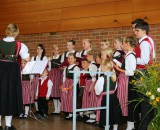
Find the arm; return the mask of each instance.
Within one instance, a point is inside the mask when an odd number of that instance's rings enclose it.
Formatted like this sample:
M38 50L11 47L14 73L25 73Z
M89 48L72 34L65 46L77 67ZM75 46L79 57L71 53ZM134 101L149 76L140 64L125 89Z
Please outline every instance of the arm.
M47 83L48 89L46 97L46 100L49 100L52 90L52 88L53 84L51 80L48 80L48 85Z
M95 72L96 71L97 73L97 66L93 64L92 63L89 67L89 71L94 71ZM93 83L94 82L96 81L96 74L94 73L89 74L91 75Z
M144 65L148 64L148 63L150 59L150 46L148 42L147 41L143 41L140 45L141 53L141 57L139 58L137 58L137 64Z
M126 57L125 68L125 75L132 76L134 75L134 71L136 70L136 57L135 59L134 55L130 54L130 55Z
M21 43L21 48L19 54L23 60L27 61L26 62L30 61L30 54L28 52L28 48L25 44Z
M103 77L100 77L96 83L95 85L95 89L94 87L96 95L100 95L102 92L103 91L104 79Z

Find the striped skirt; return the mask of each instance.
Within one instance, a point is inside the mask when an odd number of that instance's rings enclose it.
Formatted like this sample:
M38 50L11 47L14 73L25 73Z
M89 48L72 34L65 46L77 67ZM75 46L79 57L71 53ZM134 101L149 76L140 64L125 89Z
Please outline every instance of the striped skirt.
M129 77L124 74L126 73L120 73L118 77L118 83L117 92L117 96L119 100L121 107L122 111L122 115L124 116L128 116L128 85Z
M90 80L86 80L86 85L84 89L84 92L82 102L82 108L86 108L97 107L97 104L98 98L95 93L94 87L93 85L93 89L90 93L89 90L89 89L92 83L92 82L91 78Z
M33 82L34 94L35 95L36 95L37 87L39 81L40 75L34 75Z
M27 104L34 103L34 97L35 99L34 90L34 85L33 87L30 83L30 81L22 81L22 91L23 101L23 105Z
M56 68L52 68L50 72L49 73L49 77L53 83L52 91L51 96L51 97L56 98L60 98L60 94L61 94L60 88L62 84L62 77L63 79L62 75L62 71L60 69Z
M61 111L66 112L73 112L73 89L65 91L63 91L61 93ZM67 78L64 83L63 86L65 88L69 88L72 84L73 86L73 79L69 79Z

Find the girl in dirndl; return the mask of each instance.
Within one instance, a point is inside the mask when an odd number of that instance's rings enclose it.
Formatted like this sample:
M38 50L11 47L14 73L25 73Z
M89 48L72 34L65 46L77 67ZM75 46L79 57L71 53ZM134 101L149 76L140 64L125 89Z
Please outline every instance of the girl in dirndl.
M97 105L97 98L94 90L94 86L96 81L96 75L95 73L91 73L89 74L88 72L86 79L86 85L84 89L82 108L89 108L96 107ZM96 52L93 50L91 50L87 52L87 59L90 63L89 68L88 66L88 71L92 71L96 72L97 71L97 67L95 61L96 56ZM88 111L90 112L86 112L86 116L87 115L89 114L89 118L91 118L86 121L86 122L91 123L95 122L96 114L95 116L95 111Z
M37 61L41 60L42 61L46 61L47 60L48 61L47 57L45 55L45 48L43 44L38 44L37 47L37 56L33 56L31 59L31 61ZM35 75L33 76L32 74L31 79L33 81L34 89L34 94L36 95L37 86L40 75L38 74L39 75ZM38 104L36 100L35 101L35 106L36 110L35 114L38 114Z
M103 61L101 66L102 68L102 72L113 72L113 73L110 78L109 95L109 125L112 126L113 124L113 130L118 130L118 125L121 121L122 116L121 109L118 98L117 97L115 93L116 87L117 86L116 83L117 79L115 73L115 71L113 69L113 61L109 59L107 59ZM98 80L96 83L95 88L96 95L100 95L98 97L98 107L102 107L106 106L106 92L107 76L103 74ZM106 126L106 110L104 109L100 110L98 110L96 116L96 120L100 126Z
M134 129L134 112L135 104L131 102L132 103L128 102L131 101L135 99L137 94L137 92L135 91L133 91L133 84L131 84L131 83L134 78L134 72L136 69L136 59L134 51L135 45L136 47L136 42L134 38L131 36L124 39L123 46L124 51L127 51L126 56L125 54L124 61L123 60L122 64L120 69L118 65L115 65L115 67L120 73L118 77L118 81L117 96L119 100L121 107L122 111L122 115L125 117L127 117L128 115L127 122L127 130L131 130Z
M74 88L73 83L73 73L70 73L70 71L80 71L80 68L75 64L76 60L76 58L74 54L72 53L71 52L68 56L68 58L69 66L64 69L63 74L63 84L61 88L62 91L61 96L61 111L66 113L70 113L68 114L67 114L65 118L67 119L71 119L73 115L72 113L73 111L73 86ZM79 81L79 77L80 77L78 73L77 78L77 85Z
M34 103L34 87L31 83L30 79L30 75L26 75L22 74L22 95L23 99L24 113L20 114L19 117L22 118L27 118L29 113L29 108L30 104ZM26 63L23 59L21 62L21 68L23 69L25 67Z
M61 104L60 99L61 95L60 91L60 87L62 84L62 72L59 67L60 67L61 61L61 55L59 54L60 52L58 45L54 45L53 48L53 53L52 60L51 58L49 64L49 68L51 68L51 69L49 73L49 77L53 83L52 91L51 96L53 98L54 108L54 112L50 113L53 114L60 114L60 106Z
M79 57L82 58L86 58L87 56L87 52L91 50L92 50L91 45L91 40L89 39L83 39L82 42L83 46L83 50L80 52Z

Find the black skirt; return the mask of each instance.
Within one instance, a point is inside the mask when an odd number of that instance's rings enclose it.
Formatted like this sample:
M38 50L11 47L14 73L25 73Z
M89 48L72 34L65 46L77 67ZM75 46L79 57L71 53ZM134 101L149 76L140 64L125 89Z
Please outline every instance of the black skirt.
M109 110L109 125L120 124L122 120L122 113L118 98L117 97L115 93L114 94L110 94ZM106 111L105 109L101 109L100 112L100 118L99 125L102 126L106 126ZM101 106L106 106L106 95L103 95L102 102L101 101Z
M8 62L0 61L0 115L6 116L19 114L20 113L22 112L22 91L21 80L20 67L18 63L16 62Z

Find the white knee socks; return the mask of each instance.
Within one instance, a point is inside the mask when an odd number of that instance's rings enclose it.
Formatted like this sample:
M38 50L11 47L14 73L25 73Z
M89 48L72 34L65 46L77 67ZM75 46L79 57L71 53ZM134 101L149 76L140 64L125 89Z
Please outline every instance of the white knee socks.
M12 116L5 116L5 120L6 126L12 127L11 126Z

